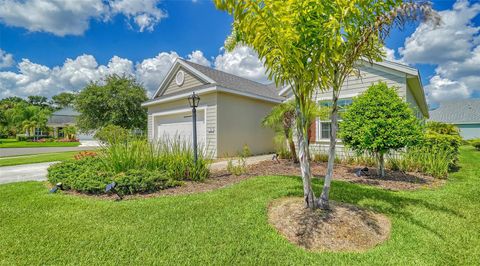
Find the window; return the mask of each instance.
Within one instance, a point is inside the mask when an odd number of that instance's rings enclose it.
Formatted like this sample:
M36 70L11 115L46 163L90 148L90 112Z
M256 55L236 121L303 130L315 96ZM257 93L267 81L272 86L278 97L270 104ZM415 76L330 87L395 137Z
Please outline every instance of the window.
M328 139L330 138L331 122L320 122L320 138L323 139Z

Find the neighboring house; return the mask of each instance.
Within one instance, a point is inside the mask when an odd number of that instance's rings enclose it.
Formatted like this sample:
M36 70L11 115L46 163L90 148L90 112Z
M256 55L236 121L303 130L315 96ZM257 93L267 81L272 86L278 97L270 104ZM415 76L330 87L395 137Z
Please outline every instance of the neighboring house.
M191 110L187 98L194 90L200 97L200 103L197 109L197 127L198 141L212 157L220 157L236 155L247 144L253 154L269 153L274 151L273 141L274 137L273 130L261 126L261 121L271 110L273 106L282 102L285 98L278 95L278 91L275 86L262 84L243 78L181 59L177 59L174 63L156 92L150 100L141 105L148 108L148 139L153 140L167 138L171 138L177 135L190 141L192 137L192 125Z
M352 98L359 95L366 90L373 84L379 82L385 82L390 86L396 86L398 95L408 102L419 119L427 119L429 116L428 108L421 80L420 75L417 69L402 64L386 61L373 63L364 62L358 67L359 73L346 79L340 93L338 102L339 108L339 112L345 111L352 102ZM316 119L309 131L310 149L313 153L328 153L331 121L328 120L324 121ZM332 90L325 92L320 92L314 93L313 100L324 106L331 106ZM292 98L292 91L287 87L281 90L280 95L288 98ZM344 154L344 147L338 139L337 152L340 156Z
M194 91L201 96L200 105L197 112L197 128L199 142L206 146L209 153L216 157L221 157L235 154L242 149L243 145L248 145L253 154L265 153L274 151L273 143L274 131L261 126L262 119L270 112L272 107L292 97L291 89L287 87L280 90L272 84L266 85L255 82L230 74L180 59L177 59L169 71L159 88L150 100L143 104L148 110L148 137L152 140L179 135L190 141L192 133L191 109L186 98ZM381 81L398 88L398 94L410 104L418 118L425 119L429 116L425 97L418 70L404 65L391 62L369 63L365 62L360 68L359 76L352 77L346 80L340 96L339 104L344 110L351 102L353 97L358 96L372 84ZM317 118L310 131L310 146L313 152L326 152L328 148L330 129L330 121L321 121ZM331 92L319 92L314 94L314 100L321 105L330 105ZM338 151L343 150L340 143Z
M435 121L456 125L460 130L460 134L462 138L467 140L469 139L480 138L480 99L471 99L467 100L455 100L440 102L439 106L437 109L430 111L430 120Z
M62 129L68 126L76 126L76 118L81 114L75 110L71 107L66 107L64 108L53 112L47 122L47 126L53 128L54 137L62 138L66 136L63 135ZM77 133L76 136L79 140L81 142L89 141L93 141L93 134L83 134Z

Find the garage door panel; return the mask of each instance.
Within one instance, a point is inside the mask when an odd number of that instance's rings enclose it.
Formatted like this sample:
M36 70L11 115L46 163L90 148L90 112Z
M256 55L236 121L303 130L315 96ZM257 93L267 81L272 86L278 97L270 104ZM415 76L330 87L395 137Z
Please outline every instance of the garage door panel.
M183 114L171 115L159 118L157 124L156 133L157 139L168 139L179 138L184 141L193 142L193 130L191 118L190 114L185 113ZM197 115L197 141L199 145L205 145L205 124L203 112L199 112Z

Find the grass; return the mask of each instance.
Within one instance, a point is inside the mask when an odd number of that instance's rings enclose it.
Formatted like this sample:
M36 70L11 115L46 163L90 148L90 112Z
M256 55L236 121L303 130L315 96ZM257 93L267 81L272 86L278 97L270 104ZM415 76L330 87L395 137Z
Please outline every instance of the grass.
M0 148L20 148L41 147L76 147L80 145L80 143L78 142L36 142L18 141L15 139L0 139Z
M228 265L234 264L263 265L351 265L475 265L480 261L480 166L480 152L474 151L472 147L461 148L460 171L451 174L446 186L436 189L405 192L394 192L366 186L334 181L331 192L332 199L360 205L385 214L392 219L392 235L387 242L367 252L361 253L322 253L308 252L291 244L278 234L267 221L267 206L273 199L286 196L302 196L301 179L297 177L268 176L252 178L230 187L206 193L177 196L172 196L116 202L61 194L48 194L44 184L32 182L0 185L0 265L24 264L38 264L59 265L68 264L91 265L104 264L112 265L147 264L205 264ZM315 191L319 192L321 183L317 179L314 183Z
M0 157L0 166L9 166L26 164L35 163L49 162L56 161L62 161L72 159L74 155L78 153L78 151L70 151L68 152L48 153L42 154L26 155L7 157Z

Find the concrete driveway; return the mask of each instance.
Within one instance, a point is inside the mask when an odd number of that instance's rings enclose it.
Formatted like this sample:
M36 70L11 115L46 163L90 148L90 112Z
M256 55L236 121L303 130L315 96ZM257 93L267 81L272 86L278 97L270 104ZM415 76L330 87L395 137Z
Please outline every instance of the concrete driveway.
M45 163L28 164L22 165L12 166L0 167L0 184L28 181L43 181L47 180L46 178L47 172L47 168L52 164L57 162L47 162Z
M99 148L98 146L86 146L84 147L43 147L21 148L0 148L0 157L14 156L21 155L37 154L46 153L52 153L70 151L74 151L93 150Z

